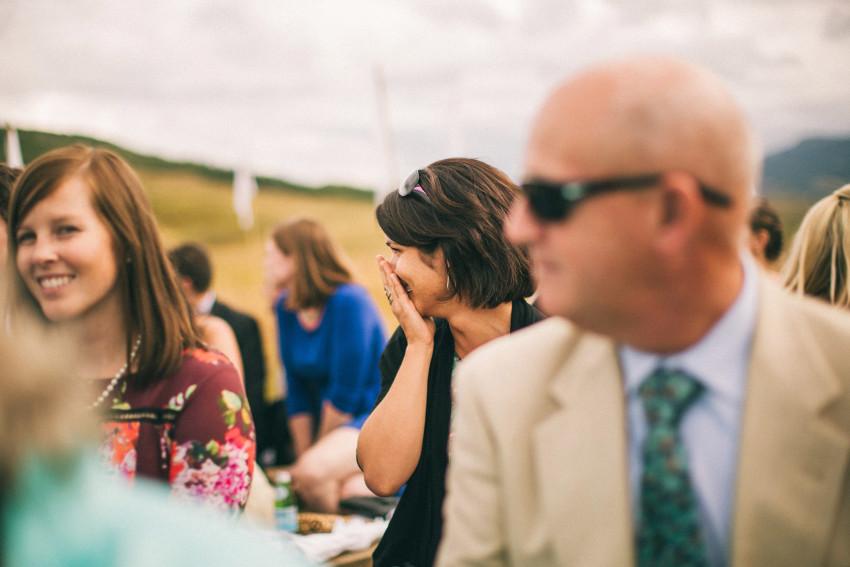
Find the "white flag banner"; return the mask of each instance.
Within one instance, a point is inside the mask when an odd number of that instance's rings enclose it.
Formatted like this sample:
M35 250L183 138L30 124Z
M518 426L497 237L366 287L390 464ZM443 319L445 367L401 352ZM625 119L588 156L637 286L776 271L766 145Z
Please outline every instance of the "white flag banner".
M16 129L7 124L6 127L6 139L5 143L6 151L6 164L11 167L19 168L23 168L24 164L22 156L18 134Z
M373 70L373 76L377 109L378 133L381 144L381 150L384 158L385 172L385 181L375 188L374 201L376 205L382 202L385 196L396 188L399 180L398 165L394 138L390 120L390 115L387 91L387 85L381 65L374 65Z
M245 169L235 169L234 174L233 194L232 198L233 208L238 218L240 228L247 231L253 228L255 222L253 208L253 200L257 194L258 190L257 184L255 178Z

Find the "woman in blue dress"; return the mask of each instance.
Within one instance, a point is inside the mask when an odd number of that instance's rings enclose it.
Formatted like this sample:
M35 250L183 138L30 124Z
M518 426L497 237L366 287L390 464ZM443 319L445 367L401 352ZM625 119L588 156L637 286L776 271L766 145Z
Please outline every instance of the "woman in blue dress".
M366 487L355 459L355 449L360 427L368 415L380 388L379 360L387 340L382 318L372 298L362 286L354 282L348 261L326 228L314 219L294 218L280 224L272 232L266 244L265 268L268 285L281 291L274 303L280 354L286 377L289 424L297 459L292 468L293 485L304 508L321 512L338 512L340 499L372 494Z

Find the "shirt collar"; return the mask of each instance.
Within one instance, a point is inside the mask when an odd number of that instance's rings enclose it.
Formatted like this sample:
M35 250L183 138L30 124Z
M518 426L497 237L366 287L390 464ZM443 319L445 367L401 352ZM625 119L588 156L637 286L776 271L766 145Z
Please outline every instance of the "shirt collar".
M743 396L750 351L755 330L758 308L758 269L753 259L742 254L743 280L740 292L732 305L700 341L683 351L668 356L639 350L622 343L618 348L627 394L633 396L644 379L658 366L683 370L695 377L708 389L734 400L740 400Z

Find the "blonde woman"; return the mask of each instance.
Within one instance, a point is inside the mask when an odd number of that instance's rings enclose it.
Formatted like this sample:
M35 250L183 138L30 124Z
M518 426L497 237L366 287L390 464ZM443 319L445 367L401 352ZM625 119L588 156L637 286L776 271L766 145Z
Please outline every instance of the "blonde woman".
M806 214L793 240L789 254L782 271L785 286L791 290L820 298L843 307L850 307L850 281L847 276L850 272L850 184L847 184L815 203Z

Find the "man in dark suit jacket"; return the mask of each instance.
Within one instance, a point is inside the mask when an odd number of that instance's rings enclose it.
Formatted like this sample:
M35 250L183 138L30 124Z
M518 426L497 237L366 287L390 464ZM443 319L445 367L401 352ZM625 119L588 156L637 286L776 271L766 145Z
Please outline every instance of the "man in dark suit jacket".
M295 459L285 413L282 403L265 403L264 392L266 370L259 327L256 319L219 301L210 286L212 279L212 269L209 257L205 249L197 243L185 243L169 251L169 256L181 279L181 287L189 302L198 313L215 315L226 321L234 331L242 360L246 393L255 423L257 439L257 461L266 466L289 464Z

